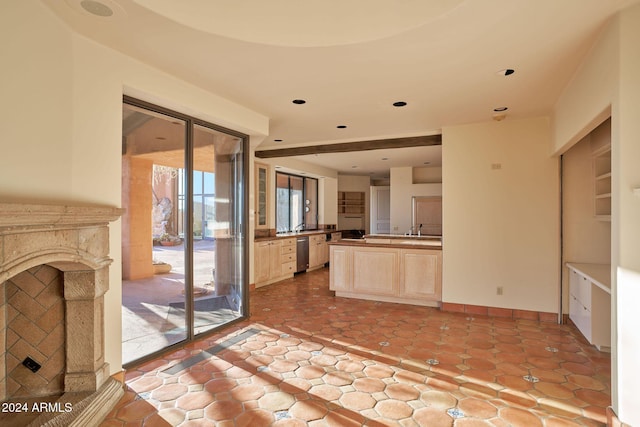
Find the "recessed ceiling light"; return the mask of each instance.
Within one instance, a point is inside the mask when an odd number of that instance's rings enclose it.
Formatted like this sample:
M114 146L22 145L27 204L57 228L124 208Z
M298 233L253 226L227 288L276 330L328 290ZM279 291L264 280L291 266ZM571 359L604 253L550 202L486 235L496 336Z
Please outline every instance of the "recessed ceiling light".
M336 126L338 129L345 129L348 127L345 125L340 125Z
M432 162L427 162L429 161L423 163L424 165L428 165Z
M354 165L351 167L355 169L356 168L358 168L358 166Z
M495 112L503 112L508 110L508 107L497 107L492 110Z
M386 161L390 159L386 157L385 157L380 160Z
M166 140L166 137L162 137L160 136L155 138L157 140Z
M403 107L407 105L407 103L403 101L398 101L391 104L395 107Z
M291 102L298 105L301 105L306 103L306 100L300 99L295 99Z
M504 69L497 72L498 75L503 76L507 76L511 75L515 73L515 71L514 69L506 68L508 69Z
M82 0L79 5L86 11L96 16L103 17L109 17L114 14L113 10L108 6L100 2L93 0Z

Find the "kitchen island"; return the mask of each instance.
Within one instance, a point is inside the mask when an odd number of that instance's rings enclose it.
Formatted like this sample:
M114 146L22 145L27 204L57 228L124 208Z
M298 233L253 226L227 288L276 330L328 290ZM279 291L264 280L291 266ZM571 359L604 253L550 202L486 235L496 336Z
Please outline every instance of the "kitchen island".
M440 237L425 236L368 235L361 239L343 239L330 243L330 289L335 292L336 296L390 302L439 307L441 300L442 266L442 245Z

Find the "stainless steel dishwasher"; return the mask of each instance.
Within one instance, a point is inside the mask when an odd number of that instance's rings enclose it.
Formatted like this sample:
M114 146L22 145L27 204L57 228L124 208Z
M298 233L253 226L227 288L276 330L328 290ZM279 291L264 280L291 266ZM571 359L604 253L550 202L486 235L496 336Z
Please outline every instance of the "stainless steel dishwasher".
M309 266L309 240L308 236L301 237L297 237L296 248L296 273L302 272L306 271Z

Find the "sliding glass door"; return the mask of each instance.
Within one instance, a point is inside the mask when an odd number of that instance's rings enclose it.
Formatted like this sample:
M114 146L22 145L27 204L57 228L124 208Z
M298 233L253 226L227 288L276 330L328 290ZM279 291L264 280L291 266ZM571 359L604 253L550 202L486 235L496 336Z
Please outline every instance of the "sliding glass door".
M123 220L123 297L123 361L125 365L144 359L181 342L194 339L197 335L220 327L244 316L247 277L244 260L246 256L245 184L246 140L245 136L190 117L126 97L123 109L123 207L126 211Z

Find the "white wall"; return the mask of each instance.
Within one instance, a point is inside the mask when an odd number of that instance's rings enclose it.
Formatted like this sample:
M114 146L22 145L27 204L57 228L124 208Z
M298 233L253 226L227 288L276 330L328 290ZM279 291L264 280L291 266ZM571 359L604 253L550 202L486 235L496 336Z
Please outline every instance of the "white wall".
M613 253L612 262L617 268L616 306L617 327L617 380L618 414L621 420L630 425L640 425L640 407L637 403L640 392L640 338L638 334L640 323L637 313L637 303L640 296L640 195L632 192L640 187L640 57L638 49L640 42L640 5L635 5L620 16L620 83L618 91L619 100L618 141L617 148L613 152L614 184L613 212L615 216L613 222Z
M560 272L559 227L559 159L549 157L550 129L546 117L526 120L510 120L443 128L443 301L447 302L548 312L558 312L559 277ZM495 289L499 286L503 286L504 294L498 297ZM498 163L501 169L493 168Z
M0 71L0 91L2 98L0 105L1 134L0 141L1 152L0 161L0 194L3 200L15 199L26 200L58 200L68 198L72 185L72 170L69 163L73 148L72 130L73 112L73 69L72 38L69 32L37 2L20 2L16 0L3 4L0 16L0 33L4 41L0 45L0 55L3 65Z
M120 206L122 99L123 92L182 111L251 135L258 140L268 133L267 118L74 34L39 2L11 0L0 14L0 34L5 42L1 44L3 64L14 64L1 69L3 101L0 105L2 121L0 144L0 197L4 200L59 201ZM121 368L121 286L120 227L117 223L111 226L111 256L114 260L110 273L110 289L105 297L106 362L110 363L112 373Z
M442 179L437 183L414 184L414 171L412 167L396 167L390 169L390 202L391 206L390 215L390 224L391 234L403 234L407 233L412 225L412 196L442 196Z
M640 56L637 51L640 40L640 5L635 5L620 13L606 28L561 96L554 109L554 134L553 149L555 153L561 153L593 128L610 109L612 121L612 213L611 231L612 297L612 406L622 422L632 425L640 425L640 407L636 404L640 389L640 342L637 331L640 326L637 316L637 299L640 293L640 220L640 199L632 190L640 186L640 169L637 164L640 157L640 145L637 140L640 133Z
M338 182L337 178L329 177L320 178L319 187L319 197L323 202L321 205L321 209L319 213L319 223L327 225L338 225L338 204L337 200Z

